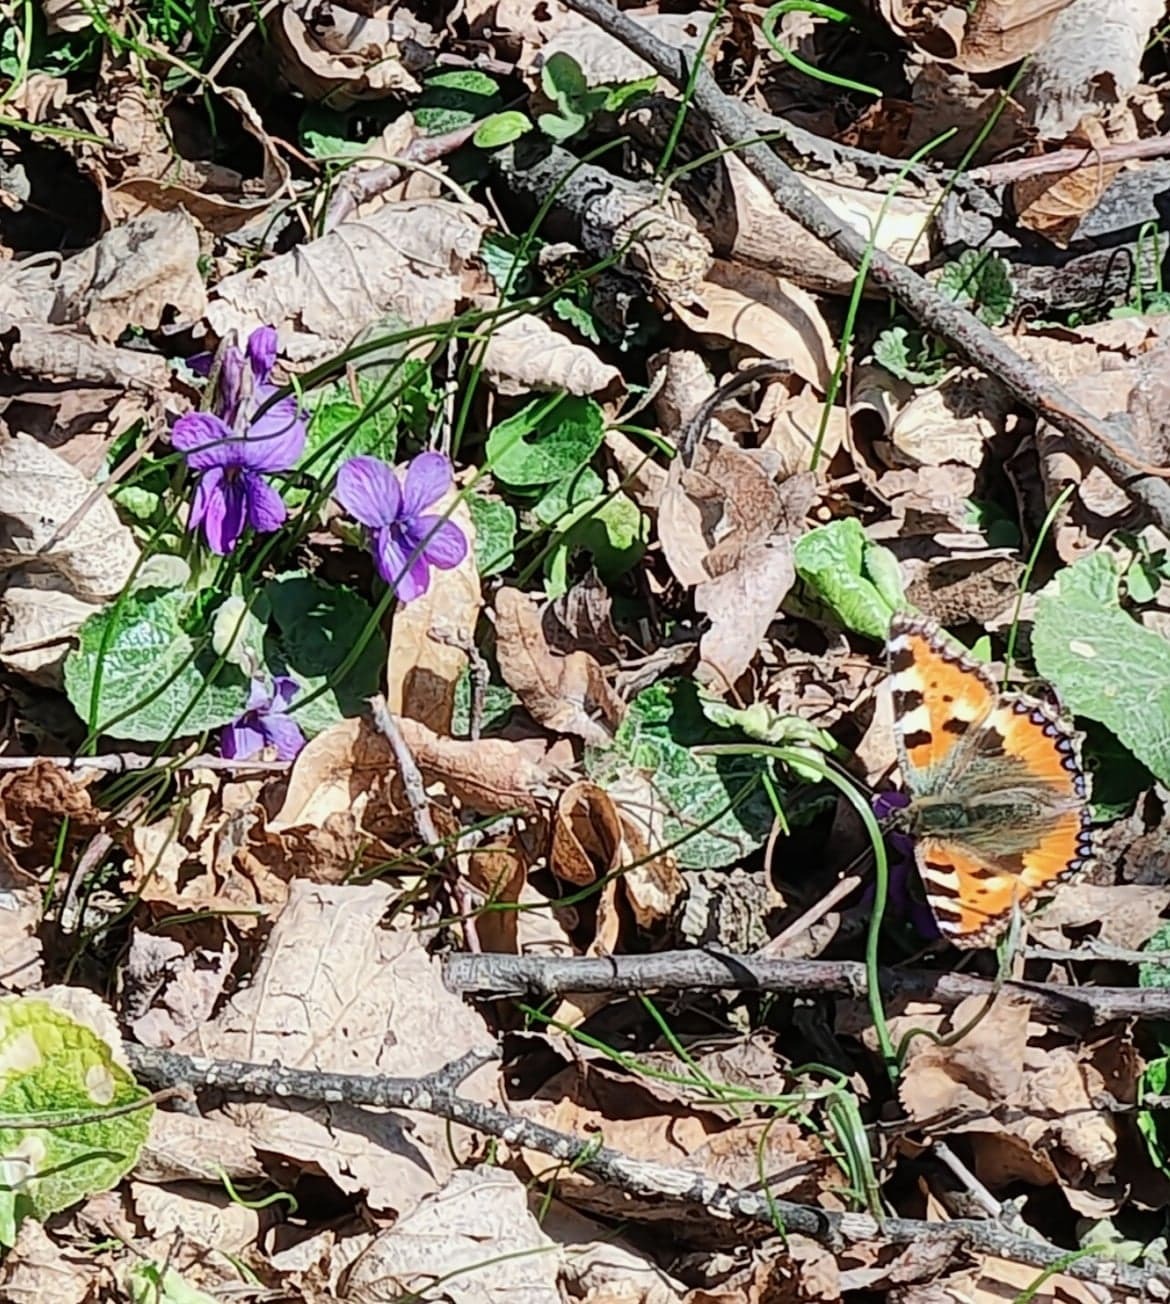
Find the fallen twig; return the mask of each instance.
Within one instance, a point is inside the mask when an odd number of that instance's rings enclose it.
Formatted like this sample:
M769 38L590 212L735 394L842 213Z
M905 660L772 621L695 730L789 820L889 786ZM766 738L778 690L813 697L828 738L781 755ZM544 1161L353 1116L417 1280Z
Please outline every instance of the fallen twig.
M692 104L705 114L712 126L766 184L779 208L856 269L868 258L870 279L904 306L918 322L951 345L958 352L996 377L1010 393L1064 434L1090 465L1097 465L1141 502L1161 529L1170 531L1170 470L1140 461L1126 422L1096 418L1044 372L1024 358L969 311L945 297L911 269L878 249L869 249L869 240L836 214L806 186L800 176L772 148L758 142L759 118L721 90L706 68L699 68L694 78ZM565 0L569 7L585 16L637 54L682 90L691 79L686 53L667 45L604 0Z
M1087 167L1119 162L1157 159L1170 155L1170 135L1141 140L1117 142L1097 148L1082 147L1061 149L1048 154L1035 155L997 163L971 169L965 174L968 179L991 185L998 185L1038 175L1073 172Z
M626 955L591 958L489 954L452 954L445 960L444 979L451 991L489 995L562 995L603 992L625 994L658 990L697 991L746 990L865 997L867 987L865 964L853 961L777 960L723 953L706 948L644 955ZM1028 1002L1039 1016L1075 1026L1098 1024L1121 1018L1170 1018L1170 990L1163 988L1070 987L1010 980L997 985L986 979L956 973L881 969L878 974L884 997L934 1001L950 1008L971 997L985 999L997 992Z
M737 1189L690 1171L630 1157L591 1138L582 1138L459 1095L453 1087L490 1058L486 1052L471 1052L435 1073L414 1079L329 1073L238 1061L220 1061L128 1044L125 1051L135 1075L155 1086L211 1086L255 1097L408 1109L436 1116L506 1141L510 1147L535 1149L621 1190L643 1197L666 1198L698 1206L718 1217L801 1233L837 1252L856 1242L876 1239L901 1244L928 1241L995 1256L1041 1269L1058 1267L1067 1275L1109 1286L1139 1291L1155 1290L1161 1298L1170 1283L1170 1271L1145 1270L1102 1258L1087 1257L1068 1262L1069 1252L1051 1243L1015 1235L995 1221L961 1220L946 1223L897 1218L878 1221L867 1214L841 1214L776 1198L768 1192Z

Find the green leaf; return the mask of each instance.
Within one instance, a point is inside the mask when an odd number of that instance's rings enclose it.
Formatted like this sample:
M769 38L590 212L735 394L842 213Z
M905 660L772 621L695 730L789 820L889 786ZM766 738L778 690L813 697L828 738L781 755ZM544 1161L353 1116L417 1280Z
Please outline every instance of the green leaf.
M868 541L859 522L854 518L845 518L814 529L798 539L794 547L794 562L797 573L812 592L833 611L846 627L879 641L886 639L892 614L902 606L899 578L890 572L889 561L884 555L886 551Z
M537 241L531 246L522 249L520 239L509 234L487 233L480 244L479 257L498 290L512 297L524 297L532 291L534 284L532 261L542 242Z
M551 400L544 398L535 400L493 429L488 438L486 449L488 464L495 477L506 486L522 488L549 485L571 475L590 460L604 439L605 419L602 409L591 399L570 395L559 395Z
M216 1298L190 1285L174 1269L165 1268L153 1261L135 1261L128 1270L124 1280L125 1288L131 1304L219 1304Z
M183 625L189 600L183 593L144 590L86 619L78 634L78 645L66 658L64 670L66 693L80 717L111 737L143 742L156 742L197 733L226 724L244 710L248 692L247 680L235 667L224 665L211 681L215 657L208 639L201 640L200 652Z
M0 1079L0 1114L8 1123L0 1128L4 1176L0 1186L0 1243L12 1247L19 1227L26 1217L44 1220L90 1196L112 1188L134 1165L150 1128L153 1104L111 1118L96 1115L147 1100L148 1093L136 1083L128 1070L115 1060L113 1050L95 1030L45 998L0 996L0 1057L5 1067ZM20 1126L20 1118L39 1124L93 1117L71 1126Z
M505 503L473 491L466 499L475 530L475 553L477 567L481 576L486 577L506 570L513 564L517 517L515 510Z
M945 358L937 358L931 353L930 338L917 331L909 332L903 326L894 326L881 332L875 341L873 348L874 359L894 376L914 384L935 384L944 377L949 367Z
M619 113L635 100L654 91L657 84L657 76L653 74L643 79L604 87L606 94L603 106L607 113Z
M531 120L523 113L513 110L508 110L492 114L480 125L472 139L476 146L486 149L498 148L511 143L534 128Z
M593 314L589 308L567 296L561 296L551 303L552 312L561 320L572 326L593 344L600 344L601 338Z
M1151 1161L1165 1176L1170 1177L1170 1121L1167 1110L1163 1107L1152 1109L1140 1109L1137 1114L1137 1125L1145 1141ZM1169 1094L1167 1089L1170 1082L1170 1061L1165 1056L1149 1061L1139 1082L1138 1096L1140 1101L1149 1096L1163 1097Z
M938 285L940 292L957 303L970 307L989 326L999 325L1007 318L1014 300L1014 288L1012 284L1009 264L999 255L976 249L967 249L955 261L947 264L940 275Z
M289 712L307 735L316 734L345 718L361 714L370 696L377 692L388 649L382 632L375 627L351 668L338 680L338 669L357 645L374 611L363 598L346 588L298 574L289 574L270 581L264 592L270 604L277 635L268 640L265 660L274 674L287 674L302 684L302 692L293 698ZM302 705L302 700L321 686L328 685L321 695Z
M541 84L543 92L564 112L570 110L574 104L588 94L589 88L581 67L572 56L564 52L556 52L544 61L541 71Z
M537 124L542 132L558 143L566 141L581 131L587 123L583 115L567 111L562 113L540 113L537 118Z
M473 68L442 72L427 79L423 91L412 108L413 117L420 130L427 135L436 135L459 129L475 121L487 118L499 108L501 101L498 84L489 76Z
M606 786L621 783L623 776L635 771L651 785L663 815L662 842L671 845L682 869L712 868L735 864L763 844L772 826L774 811L761 780L769 762L754 756L714 756L693 750L704 743L737 741L735 734L716 728L703 714L695 685L687 680L662 681L641 693L632 701L610 749L602 753L586 750L585 765L593 781Z
M481 734L485 736L500 729L505 725L512 710L518 705L519 699L508 687L490 680L485 689ZM469 668L465 668L456 682L451 729L451 737L466 739L470 735L471 677Z
M1119 605L1120 568L1110 553L1097 552L1060 571L1038 596L1032 639L1033 652L1038 671L1055 686L1070 711L1105 725L1162 783L1170 782L1170 643L1132 619Z
M1157 931L1150 937L1142 948L1143 952L1163 955L1167 963L1141 963L1138 968L1138 985L1143 988L1158 987L1170 987L1170 921L1161 925Z
M533 507L533 515L542 523L551 527L567 525L565 518L585 506L592 505L602 494L604 484L599 475L587 466L582 466L566 478L554 483L540 500Z
M557 597L568 590L568 560L579 549L589 553L600 578L608 583L630 570L644 555L649 535L649 523L635 503L623 492L600 494L578 507L569 521L561 522L561 538L545 560L546 589L550 597Z

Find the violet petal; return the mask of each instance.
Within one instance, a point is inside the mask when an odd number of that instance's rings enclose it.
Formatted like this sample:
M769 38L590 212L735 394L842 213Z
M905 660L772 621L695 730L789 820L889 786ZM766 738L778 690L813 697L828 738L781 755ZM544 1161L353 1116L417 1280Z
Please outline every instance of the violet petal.
M225 473L223 467L212 467L202 474L197 484L188 518L188 529L194 531L200 527L214 498L222 494L222 481Z
M348 514L360 523L374 529L388 526L397 520L401 509L402 493L396 476L388 465L375 457L357 456L347 460L339 469L334 496Z
M297 680L289 676L274 676L271 700L271 712L279 713L284 711L300 691L301 685Z
M306 440L306 425L292 396L276 403L251 422L248 428L243 461L250 469L258 471L284 471L294 466L303 452Z
M176 421L171 433L171 445L184 454L187 464L192 470L205 470L209 468L240 464L243 460L243 443L220 417L206 412L196 412L183 415Z
M247 519L252 528L261 533L271 532L280 528L287 518L287 509L279 493L258 475L249 471L241 473L240 479L247 502Z
M246 345L247 356L251 366L254 379L257 384L267 382L274 367L278 349L278 334L274 327L266 325L255 329L251 332Z
M432 505L446 493L453 483L453 471L449 459L439 452L424 452L413 458L407 469L402 497L403 515L413 518Z
M229 759L246 760L251 759L258 755L266 743L265 735L250 713L223 728L220 740L220 751L222 756Z
M211 492L208 497L207 508L202 523L208 545L213 552L219 555L227 555L233 550L242 535L247 515L248 497L244 482L233 476L224 476L217 491Z
M394 530L384 529L375 532L373 551L376 566L383 580L394 589L398 599L403 602L409 602L425 593L429 586L429 568L423 556L415 556L408 569L407 562L413 551L413 543L406 551Z
M412 522L410 533L423 544L422 555L429 564L444 569L450 569L460 564L466 556L468 549L467 540L463 532L455 522L438 516L422 516Z
M305 745L305 737L293 718L279 713L270 713L263 718L261 725L267 743L275 748L277 760L286 761L293 760Z

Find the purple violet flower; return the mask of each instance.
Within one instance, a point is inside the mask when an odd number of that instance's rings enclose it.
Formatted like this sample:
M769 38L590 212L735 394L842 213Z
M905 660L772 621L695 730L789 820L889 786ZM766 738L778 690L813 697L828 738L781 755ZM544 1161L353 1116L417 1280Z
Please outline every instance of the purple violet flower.
M257 417L258 410L279 388L270 380L277 352L277 332L267 325L251 332L245 352L232 345L224 349L215 400L216 411L187 413L176 421L171 434L172 445L184 454L189 468L201 473L187 523L190 530L202 528L210 550L221 556L232 552L248 524L258 532L276 531L288 516L284 501L261 474L289 470L302 454L306 439L306 417L293 395L277 401Z
M403 602L409 602L427 592L431 566L451 570L467 556L468 542L458 524L438 514L425 513L451 488L454 478L449 458L437 452L425 452L411 460L401 484L394 468L369 455L350 458L339 469L335 497L343 508L367 529L377 571Z
M916 874L915 838L898 827L896 816L909 805L910 799L905 793L891 791L875 794L870 804L882 826L889 855L889 901L895 912L908 920L919 934L927 940L934 940L942 936L929 906L914 893ZM872 887L864 895L872 899Z
M237 719L223 729L220 744L221 755L227 759L254 760L267 747L274 748L276 760L288 761L294 759L306 742L304 735L294 720L286 714L289 705L301 686L289 676L275 676L270 689L262 680L253 679L246 709Z

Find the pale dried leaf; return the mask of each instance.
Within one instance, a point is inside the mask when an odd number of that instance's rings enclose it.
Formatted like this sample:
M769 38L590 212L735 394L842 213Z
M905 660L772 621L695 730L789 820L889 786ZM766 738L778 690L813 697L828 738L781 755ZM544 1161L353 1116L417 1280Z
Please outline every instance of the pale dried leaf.
M93 245L63 262L58 270L41 263L13 283L1 281L0 308L16 317L26 317L56 325L82 324L96 338L113 343L131 326L154 331L162 324L166 308L174 308L177 322L196 322L205 312L207 292L198 268L199 238L194 222L183 210L144 215L112 229Z
M5 1255L0 1270L0 1291L7 1304L83 1304L96 1298L102 1270L90 1248L61 1245L51 1239L40 1222L33 1218L25 1218L20 1225L15 1242Z
M551 652L544 634L539 613L524 593L506 587L496 594L497 656L503 678L535 720L553 730L574 735L599 746L609 742L624 713L624 705L613 691L594 657L581 650L562 655ZM600 713L605 725L593 718Z
M1065 248L1073 237L1083 217L1094 208L1121 170L1121 163L1107 164L1090 160L1087 165L1066 173L1050 173L1018 179L1012 186L1012 202L1019 224L1043 235L1058 247ZM1109 142L1101 127L1090 119L1084 119L1077 130L1064 143L1068 146L1083 145L1092 150L1102 150Z
M1099 119L1124 102L1140 81L1142 56L1152 29L1166 15L1163 0L1074 0L1059 6L1043 44L1025 70L1015 97L1031 110L1032 124L1043 140L1062 140L1084 117Z
M715 259L705 281L700 284L690 302L672 300L672 307L681 320L695 332L744 345L765 358L789 363L796 374L824 393L835 363L836 351L826 322L812 297L800 287L770 273Z
M238 991L216 1018L188 1036L177 1050L219 1058L258 1061L332 1072L417 1076L436 1070L467 1051L494 1044L480 1017L444 987L439 964L428 957L410 927L385 929L381 922L395 891L383 883L326 887L295 881L250 985ZM440 1186L454 1166L441 1119L402 1112L380 1112L344 1105L286 1105L255 1103L224 1106L224 1115L247 1129L258 1148L321 1168L344 1192L362 1192L373 1208L403 1212ZM472 1098L484 1099L488 1077L481 1071L460 1088Z
M989 439L1001 432L1009 406L1008 396L984 376L965 372L950 378L940 386L921 391L894 417L889 430L889 439L902 458L914 465L931 467L956 462L976 469L982 464Z
M550 867L558 877L579 886L586 886L606 876L621 864L622 831L617 809L605 790L592 782L579 781L569 785L561 795L553 819Z
M17 886L15 881L6 881L0 892L0 989L10 993L38 986L42 980L42 945L39 935L43 905L41 890L34 886Z
M130 530L122 524L107 497L98 497L65 536L43 551L57 531L90 496L94 485L59 455L28 435L18 434L0 438L0 573L32 560L64 581L74 595L83 600L98 601L116 596L125 587L138 559L138 549Z
M558 52L568 53L578 62L588 85L637 81L654 74L655 70L616 38L602 31L596 23L575 15L558 26L542 49L542 63ZM658 13L635 9L630 12L631 20L673 48L690 56L698 54L713 16L706 13ZM720 37L716 33L704 48L704 60L709 65L717 58L720 48Z
M179 1234L188 1245L231 1255L254 1245L263 1225L260 1211L233 1198L225 1191L193 1183L174 1183L161 1186L135 1181L130 1183L130 1195L134 1208L147 1230L156 1238L163 1239Z
M468 546L465 558L457 567L447 570L432 568L428 592L408 603L400 604L393 621L387 665L387 704L394 715L415 719L441 735L450 732L455 703L456 686L468 663L466 648L471 646L483 599L475 556L475 532L466 503L457 501L454 487L432 510L440 515L449 510L449 517L465 535Z
M236 1183L260 1180L266 1173L247 1131L223 1119L157 1109L151 1116L150 1131L133 1170L133 1176L141 1181L159 1184L185 1180L220 1184L223 1173Z
M1018 61L1041 48L1059 14L1071 0L982 0L976 8L955 0L880 0L881 11L893 28L927 55L972 73L990 72Z
M41 573L26 567L19 567L9 572L0 600L0 664L35 683L58 690L63 684L63 666L73 639L83 622L99 608L74 596L67 581L56 575Z
M464 299L463 275L488 223L488 214L476 205L459 205L447 200L416 200L386 206L369 218L346 222L319 239L265 262L260 268L237 273L220 280L206 316L219 336L234 328L243 338L262 323L277 326L287 356L294 362L314 363L343 350L359 331L381 320L392 320L400 327L436 326L452 319Z
M497 1166L455 1171L439 1191L427 1197L389 1229L380 1233L355 1261L347 1277L345 1297L355 1304L382 1304L432 1287L437 1264L442 1264L444 1297L453 1304L561 1304L558 1277L562 1256L559 1247L547 1237L528 1208L527 1190L515 1175Z
M512 395L538 391L562 392L578 395L599 395L606 399L620 399L625 388L621 373L614 367L602 361L592 349L570 339L536 316L526 314L492 325L481 359L485 371L501 394Z

